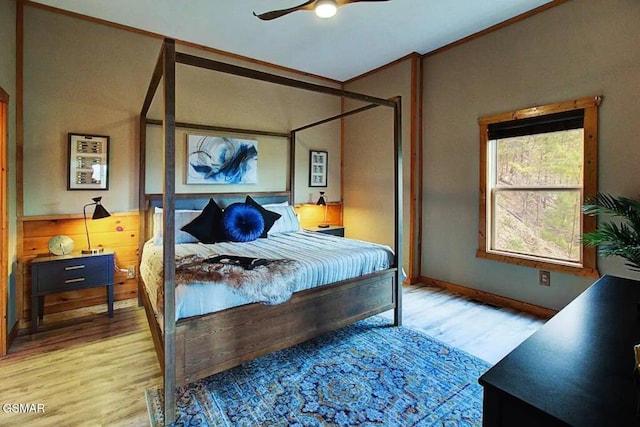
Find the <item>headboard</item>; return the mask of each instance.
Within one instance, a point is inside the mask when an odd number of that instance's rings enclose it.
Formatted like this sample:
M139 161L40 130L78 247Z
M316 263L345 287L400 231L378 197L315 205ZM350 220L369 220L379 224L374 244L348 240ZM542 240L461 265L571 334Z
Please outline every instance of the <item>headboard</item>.
M224 208L233 203L245 201L247 195L251 196L255 201L261 204L278 203L286 202L292 204L290 191L283 191L279 192L261 192L231 193L185 193L175 194L175 209L180 210L184 209L189 210L202 210L212 197L220 207ZM153 215L155 207L162 207L163 203L163 194L147 194L146 199L145 232L144 241L148 240L153 235Z

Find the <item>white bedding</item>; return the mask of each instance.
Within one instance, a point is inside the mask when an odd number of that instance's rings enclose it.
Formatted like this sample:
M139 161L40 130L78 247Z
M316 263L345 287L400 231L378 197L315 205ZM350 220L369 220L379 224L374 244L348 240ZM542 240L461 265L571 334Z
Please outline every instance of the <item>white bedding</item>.
M226 242L213 244L189 243L176 245L176 258L196 254L201 256L232 255L272 259L285 258L297 260L301 263L300 281L295 288L295 292L387 269L392 265L394 256L392 250L386 246L314 232L299 231L287 233L277 233L266 238L244 243ZM200 315L254 302L239 294L232 288L222 283L216 284L193 283L189 285L180 285L176 287L175 297L176 303L176 319ZM144 246L140 270L141 275L160 323L162 326L162 313L158 313L156 305L156 289L162 285L162 246L155 245L151 239Z

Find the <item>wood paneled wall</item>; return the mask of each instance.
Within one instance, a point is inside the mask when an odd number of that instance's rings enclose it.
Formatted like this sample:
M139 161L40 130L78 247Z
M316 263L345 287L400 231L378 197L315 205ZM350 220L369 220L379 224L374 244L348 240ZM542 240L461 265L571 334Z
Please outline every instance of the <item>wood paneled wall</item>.
M299 217L300 224L304 228L313 228L324 222L325 210L324 206L321 206L313 204L295 204L295 210ZM342 203L338 202L330 202L327 204L326 215L327 223L333 225L343 225L343 216Z
M43 216L22 218L23 234L23 252L20 256L21 274L22 280L19 280L18 290L19 298L20 328L26 327L30 318L30 294L31 274L30 261L36 256L48 253L48 242L51 237L57 235L66 235L74 239L74 251L80 251L87 248L87 242L83 218L75 216ZM139 222L139 212L113 213L111 217L93 221L89 219L88 224L92 247L102 247L114 249L117 267L124 269L135 265L136 279L127 279L126 273L117 271L114 274L114 288L115 300L122 300L137 297ZM55 294L45 297L45 314L60 312L100 304L106 304L106 296L103 287Z

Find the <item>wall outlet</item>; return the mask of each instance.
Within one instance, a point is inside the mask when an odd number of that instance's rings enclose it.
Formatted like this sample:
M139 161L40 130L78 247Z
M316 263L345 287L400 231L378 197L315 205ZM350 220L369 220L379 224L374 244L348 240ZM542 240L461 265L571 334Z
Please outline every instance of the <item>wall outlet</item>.
M539 270L539 285L544 286L550 286L550 272L545 270Z
M127 267L127 277L128 279L132 279L136 277L136 270L135 266L131 266Z

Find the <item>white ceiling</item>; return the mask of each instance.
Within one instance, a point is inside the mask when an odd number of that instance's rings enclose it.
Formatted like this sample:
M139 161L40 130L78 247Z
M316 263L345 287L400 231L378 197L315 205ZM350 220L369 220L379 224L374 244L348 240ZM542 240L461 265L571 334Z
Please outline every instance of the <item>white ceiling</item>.
M386 2L360 2L341 7L335 17L328 19L317 18L313 12L299 11L271 21L261 21L252 14L303 4L303 0L80 0L33 0L39 3L198 44L313 74L343 81L395 60L413 52L423 54L434 50L549 2L551 0L393 0Z

